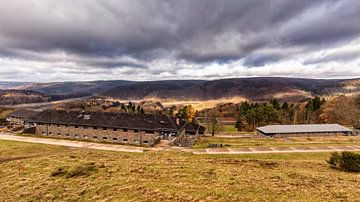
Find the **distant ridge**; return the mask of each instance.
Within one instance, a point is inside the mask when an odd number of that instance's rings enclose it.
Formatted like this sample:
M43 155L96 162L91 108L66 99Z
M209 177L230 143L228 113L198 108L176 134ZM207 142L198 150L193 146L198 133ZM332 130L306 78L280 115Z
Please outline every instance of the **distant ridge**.
M29 90L54 96L77 97L92 95L97 95L127 100L155 99L188 100L209 100L238 97L250 100L267 100L275 98L282 100L296 101L308 98L316 95L327 96L342 94L355 94L360 93L360 79L310 79L294 78L272 77L257 77L253 78L237 78L213 80L178 80L146 81L141 82L124 80L104 81L74 82L38 83L23 85L23 90ZM0 83L0 89L3 85L8 89L12 87L18 87L20 84L10 83L4 84Z

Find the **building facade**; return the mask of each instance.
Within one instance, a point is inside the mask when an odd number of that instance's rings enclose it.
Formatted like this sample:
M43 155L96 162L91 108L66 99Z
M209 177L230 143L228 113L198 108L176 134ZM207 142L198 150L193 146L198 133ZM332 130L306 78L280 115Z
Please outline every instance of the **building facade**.
M75 139L88 140L100 142L106 142L128 144L140 145L151 146L155 145L160 139L160 131L151 131L132 129L119 128L107 127L98 127L78 125L57 124L47 123L36 123L35 135L39 135L57 138L64 138Z

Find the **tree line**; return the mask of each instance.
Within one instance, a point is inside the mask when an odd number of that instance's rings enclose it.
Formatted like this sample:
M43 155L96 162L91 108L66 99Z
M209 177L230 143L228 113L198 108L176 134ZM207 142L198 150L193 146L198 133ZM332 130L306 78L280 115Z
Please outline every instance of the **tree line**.
M290 104L287 102L280 103L278 100L274 99L269 102L242 102L237 108L237 119L235 127L240 131L248 131L255 130L256 127L271 124L289 124L310 123L314 122L317 115L321 107L325 102L325 100L318 97L308 100L305 104L299 103L293 104L295 103Z

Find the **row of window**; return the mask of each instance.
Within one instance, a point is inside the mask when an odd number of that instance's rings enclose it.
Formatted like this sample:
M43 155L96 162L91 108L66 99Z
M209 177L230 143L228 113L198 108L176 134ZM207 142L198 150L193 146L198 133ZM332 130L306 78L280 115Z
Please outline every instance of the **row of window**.
M80 135L76 134L74 134L75 139L76 138L80 138ZM84 135L83 138L85 139L89 139L89 136L88 135ZM114 141L118 141L119 139L115 137L113 137L112 140ZM102 140L108 140L108 137L102 137ZM128 139L124 138L126 139L122 139L123 142L128 142ZM149 143L149 141L146 141L146 140L142 142L145 144ZM96 136L92 136L93 139L98 139L98 137ZM49 132L49 136L51 136L54 134L51 132ZM70 137L70 134L67 133L65 136L68 137ZM137 143L140 141L136 140L132 140L135 142L133 143ZM61 133L58 133L55 135L62 136ZM46 132L42 132L42 135L46 135Z
M117 130L124 132L128 132L128 129L126 128L121 129L113 128L108 128L104 127L101 129L105 130L112 129L114 131L119 131ZM154 131L144 131L148 134L153 134L156 132ZM58 127L65 126L66 128L70 126L66 125L63 125L57 124L56 126ZM132 131L134 131L134 133L138 133L140 131L136 129ZM87 129L90 127L86 126L82 126L83 129ZM97 127L92 127L92 129L96 130L99 128ZM46 124L40 123L37 125L44 125ZM74 126L75 128L79 128L81 126ZM50 126L53 124L48 124L48 126Z

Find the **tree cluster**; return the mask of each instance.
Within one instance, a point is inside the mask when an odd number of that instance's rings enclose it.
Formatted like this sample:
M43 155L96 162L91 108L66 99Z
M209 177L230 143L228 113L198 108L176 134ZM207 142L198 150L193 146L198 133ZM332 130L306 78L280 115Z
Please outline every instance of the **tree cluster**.
M311 99L306 102L304 107L300 104L290 104L286 102L282 103L275 99L268 102L255 103L243 102L238 106L238 110L236 126L235 126L239 131L243 130L247 131L251 130L255 130L256 127L271 124L287 124L308 123L312 122L313 115L317 113L321 107L325 102L325 100L322 100L318 97L314 97L316 98Z

